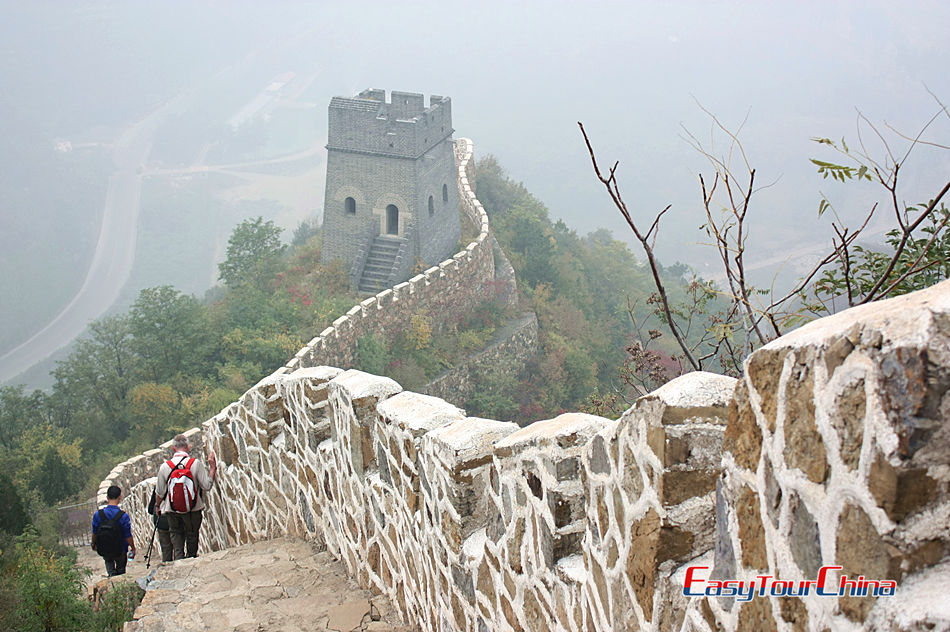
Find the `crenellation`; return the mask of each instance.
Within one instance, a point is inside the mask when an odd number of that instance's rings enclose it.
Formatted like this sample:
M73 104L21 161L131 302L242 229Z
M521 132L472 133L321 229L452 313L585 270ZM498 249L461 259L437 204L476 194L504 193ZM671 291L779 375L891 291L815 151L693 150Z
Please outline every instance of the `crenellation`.
M411 290L411 286L407 281L402 283L398 284L393 287L393 293L394 301L406 300L410 299Z
M392 307L393 297L393 293L392 289L387 289L375 295L376 296L380 309L384 310Z

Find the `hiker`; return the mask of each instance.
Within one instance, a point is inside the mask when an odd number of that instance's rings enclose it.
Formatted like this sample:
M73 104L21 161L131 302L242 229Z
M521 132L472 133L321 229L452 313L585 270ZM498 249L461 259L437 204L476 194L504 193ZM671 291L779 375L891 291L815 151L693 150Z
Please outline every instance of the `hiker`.
M163 463L159 469L156 487L156 493L161 502L159 506L159 514L167 514L172 551L172 559L177 560L186 557L197 557L200 524L204 507L202 492L210 490L213 485L217 469L216 458L213 452L209 453L207 470L202 462L190 456L191 447L185 435L179 434L173 440L174 453L171 459Z
M147 510L148 513L153 516L153 524L157 532L160 545L161 555L161 562L172 562L172 545L169 528L168 519L168 514L164 514L160 512L156 512L157 494L153 492Z
M132 535L130 517L118 506L122 499L121 489L115 485L111 485L107 490L107 504L94 513L92 519L92 529L91 548L104 558L107 575L112 576L125 574L127 561L133 559L136 553L136 549Z

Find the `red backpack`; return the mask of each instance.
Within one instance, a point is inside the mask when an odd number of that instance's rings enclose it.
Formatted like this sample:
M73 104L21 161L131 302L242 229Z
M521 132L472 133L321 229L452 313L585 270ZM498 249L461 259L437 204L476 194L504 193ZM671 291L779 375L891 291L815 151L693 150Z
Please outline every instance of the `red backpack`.
M191 512L197 498L197 487L192 474L191 468L196 459L190 457L184 465L181 465L187 457L183 457L176 465L171 459L166 462L171 469L167 484L167 494L170 500L171 510L177 513L186 513Z

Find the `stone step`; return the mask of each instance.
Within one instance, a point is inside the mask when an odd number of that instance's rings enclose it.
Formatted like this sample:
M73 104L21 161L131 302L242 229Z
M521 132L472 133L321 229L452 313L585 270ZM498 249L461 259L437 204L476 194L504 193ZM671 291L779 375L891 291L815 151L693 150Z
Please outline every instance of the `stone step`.
M393 251L398 250L401 245L401 242L387 241L381 241L377 239L372 244L371 249L373 250L388 251L392 250Z
M359 292L374 294L389 287L389 278L394 266L399 250L405 239L379 236L374 239L366 258L357 287Z
M358 287L359 292L373 295L389 287L388 282L384 281L379 281L378 284L368 280L366 281L361 281Z
M387 274L391 271L393 266L393 262L383 263L378 263L374 262L372 263L368 262L364 267L364 277L367 272L376 272L380 273Z

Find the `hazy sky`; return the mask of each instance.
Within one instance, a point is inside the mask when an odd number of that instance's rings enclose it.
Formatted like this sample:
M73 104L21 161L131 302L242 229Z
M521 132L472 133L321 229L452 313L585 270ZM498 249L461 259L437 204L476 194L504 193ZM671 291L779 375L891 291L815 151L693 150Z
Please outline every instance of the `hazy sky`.
M683 139L684 129L709 139L710 123L699 102L733 129L746 119L742 137L760 183L776 183L755 198L753 255L762 258L799 250L827 232L815 219L820 190L830 196L848 219L863 213L873 189L822 182L807 158L832 157L808 139L813 136L846 137L855 145L857 108L878 124L914 134L938 108L927 88L950 104L949 3L943 2L362 2L145 2L0 2L0 177L2 225L28 231L31 220L56 227L56 216L35 218L28 201L43 191L43 175L29 172L58 137L108 144L149 115L162 110L166 127L181 112L206 111L210 123L221 124L282 71L315 78L306 94L321 134L325 134L327 102L334 95L348 96L368 87L452 96L456 135L474 139L477 155L493 154L559 217L583 235L604 226L626 240L628 232L592 172L576 122L584 121L603 163L620 160L619 175L628 204L643 218L672 203L657 244L663 261L685 260L709 275L713 252L698 245L702 220L697 174L706 165ZM907 203L918 202L933 194L950 174L948 151L919 151L907 169ZM926 136L950 146L950 119L942 117ZM87 209L82 221L94 226L99 215ZM322 182L314 182L313 198L322 200ZM80 213L63 202L63 213Z
M856 107L878 122L886 121L907 132L921 126L937 108L923 84L950 102L950 50L946 36L950 7L944 3L679 3L560 3L479 9L461 17L465 24L453 32L457 50L452 64L463 73L450 72L452 88L441 89L454 97L458 131L473 137L479 149L497 154L510 171L548 204L555 214L583 233L599 225L622 226L593 178L575 121L584 121L603 160L618 159L628 202L647 213L674 204L662 242L669 257L693 241L700 196L695 174L704 162L682 139L682 125L702 137L710 127L696 100L733 128L749 115L742 137L762 183L780 178L776 186L763 193L760 217L803 238L802 223L813 221L821 183L807 159L819 153L810 136L855 137ZM427 56L420 31L411 52L403 57L383 55L387 19L381 19L369 35L381 54L369 56L354 86L373 82L374 72L393 77L388 83L407 83L418 70L407 59ZM428 82L439 84L446 60L421 63ZM950 165L945 153L932 168L946 179ZM949 127L945 118L938 130L946 140ZM671 230L679 222L690 231Z
M122 92L152 92L152 100L167 98L173 91L251 51L260 59L260 76L285 70L320 72L314 92L325 98L313 112L325 126L325 102L333 95L349 95L369 86L452 96L457 134L474 138L479 153L491 153L573 227L584 233L601 225L622 227L592 176L576 123L584 120L603 159L618 159L629 201L646 212L674 203L671 220L692 222L699 198L695 175L703 161L682 139L681 125L702 136L710 128L697 100L734 128L748 115L743 137L762 182L782 178L764 197L773 208L771 220L800 231L800 216L812 220L820 184L807 160L818 153L810 136L854 137L856 107L873 119L910 132L923 123L937 107L923 86L950 102L950 46L947 39L950 4L943 2L444 2L277 2L141 2L79 4L72 19L41 31L45 38L16 41L17 19L32 20L55 13L68 17L70 4L47 3L47 12L22 10L27 3L7 3L7 46L8 98L22 88L32 99L46 98L46 111L66 110L71 102L55 89L67 84L78 109L103 110L109 106L95 100L135 100ZM96 67L103 49L116 52L106 68ZM82 113L58 114L59 123L82 122ZM260 89L256 77L248 77L248 94ZM945 173L950 162L943 156L935 166ZM947 137L947 124L934 131Z

